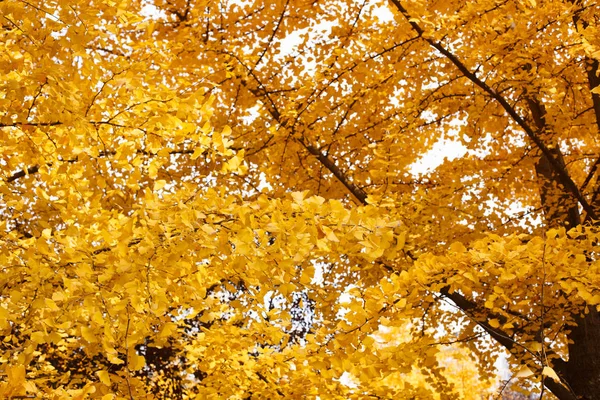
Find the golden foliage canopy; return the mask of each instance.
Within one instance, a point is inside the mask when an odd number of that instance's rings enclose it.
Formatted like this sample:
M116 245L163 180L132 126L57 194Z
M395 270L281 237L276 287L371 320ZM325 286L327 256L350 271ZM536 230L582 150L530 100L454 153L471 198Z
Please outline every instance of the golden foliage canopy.
M600 390L600 268L598 245L600 135L600 5L588 0L380 0L250 0L113 0L0 0L0 147L0 377L0 398L83 398L452 398L477 399L513 389L549 392L561 400L592 399ZM510 382L497 382L496 359L507 356Z

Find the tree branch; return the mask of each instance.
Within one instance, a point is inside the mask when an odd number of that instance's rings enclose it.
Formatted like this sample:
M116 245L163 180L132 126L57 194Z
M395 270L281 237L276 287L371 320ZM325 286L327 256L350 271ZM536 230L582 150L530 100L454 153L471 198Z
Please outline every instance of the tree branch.
M590 218L597 219L594 209L587 201L578 188L565 169L561 167L560 162L554 157L550 148L549 149L536 133L507 101L507 100L495 91L466 67L458 57L448 50L440 43L428 37L424 36L425 32L402 5L400 0L390 0L394 5L407 20L415 32L434 48L446 57L449 61L453 63L462 74L465 77L488 94L502 106L514 122L518 124L532 141L547 158L550 164L560 178L566 188L579 202Z
M474 318L478 325L494 339L512 353L519 352L523 353L523 349L518 349L514 340L501 329L492 327L487 321L480 321ZM471 313L478 308L476 304L470 301L460 294L456 292L451 292L448 286L440 289L440 294L452 301L455 305L468 315L472 317ZM577 400L577 397L565 386L548 377L544 378L544 385L555 395L561 400ZM547 357L552 359L552 367L558 375L565 376L567 364L561 357L551 350L547 349L545 353ZM488 315L488 320L492 317L495 315Z
M30 174L34 174L39 172L40 165L36 165L29 167L25 170L18 171L9 177L5 179L5 183L10 183L15 181ZM184 154L193 154L196 149L183 149L181 150L174 150L168 153L171 155ZM103 151L98 154L98 157L105 157L112 156L116 155L117 151ZM157 155L147 151L141 150L137 150L135 154L139 154L147 156L154 156ZM69 163L74 163L80 160L76 158L72 158L74 159L60 160L58 161ZM52 163L45 164L49 167L52 167Z
M309 153L317 157L321 164L327 168L359 201L362 205L367 205L367 194L359 187L352 183L349 179L330 158L314 146L306 144L301 138L297 140L307 149Z
M37 173L39 170L39 165L35 165L33 166L26 169L28 170L22 170L15 173L5 180L6 183L10 183L15 181L27 175Z

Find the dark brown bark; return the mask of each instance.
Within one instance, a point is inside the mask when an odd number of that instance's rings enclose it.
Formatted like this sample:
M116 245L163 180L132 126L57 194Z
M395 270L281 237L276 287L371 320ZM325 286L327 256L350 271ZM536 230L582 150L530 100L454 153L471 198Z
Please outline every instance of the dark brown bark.
M600 399L600 314L597 309L590 307L589 312L574 316L575 323L567 337L569 341L569 358L566 370L567 379L573 391L582 399L587 400ZM586 70L592 104L599 135L600 133L600 94L590 92L600 86L599 61L587 57L583 66ZM595 211L600 209L598 193L600 192L600 181L596 178L596 186L589 204ZM589 25L588 21L580 21L580 16L577 12L572 19L577 30L580 23L584 28ZM589 180L597 171L597 162L590 172ZM585 222L590 222L592 218L588 215ZM574 4L580 4L576 0Z
M586 220L597 220L596 213L600 208L597 203L600 191L600 183L594 193L592 199L588 200L575 184L570 175L551 127L545 119L545 109L535 96L525 96L530 113L530 122L518 113L516 109L465 66L459 58L440 43L425 36L425 31L411 16L400 0L390 0L396 9L405 17L415 32L453 63L463 76L467 78L502 106L513 121L523 129L532 143L540 153L535 168L540 184L540 197L548 227L564 226L569 229L581 224L579 205L586 211ZM600 318L596 310L590 310L587 314L572 316L575 323L568 335L569 343L569 360L564 366L564 360L554 367L559 370L563 382L558 383L549 378L544 379L544 384L557 398L564 400L576 398L585 400L600 399ZM586 72L591 89L598 87L600 83L597 60L586 60ZM597 120L597 125L600 131L600 96L593 94L592 101ZM468 305L453 299L456 305L468 313ZM494 339L508 348L502 341L502 335L496 335L486 329ZM574 19L577 24L578 15Z
M562 375L570 390L578 399L587 400L600 399L600 317L596 309L592 309L586 314L572 316L576 325L572 327L567 336L569 341L568 352L569 358ZM540 184L540 196L548 228L562 226L568 229L576 226L581 223L579 212L575 200L565 192L564 188L560 183L560 178L554 173L546 158L542 155L536 164L536 171ZM546 378L545 385L560 399L569 398L561 395L548 384L553 384ZM560 150L556 147L556 159L565 165Z
M405 16L416 33L450 60L462 74L502 106L510 118L522 128L539 153L535 168L539 183L540 198L548 227L556 227L563 226L568 229L581 224L579 206L585 210L587 218L596 219L596 210L600 210L597 204L592 204L597 196L593 196L591 202L586 198L571 178L559 147L545 119L545 108L534 95L527 97L527 104L531 115L524 117L504 98L473 73L451 52L436 41L423 36L424 31L410 16L399 0L391 0L398 10ZM595 310L583 316L574 316L577 325L572 328L567 338L572 342L569 346L569 359L567 363L556 354L551 365L561 378L561 382L556 382L547 376L544 380L544 385L560 400L591 399L600 399L600 318ZM346 174L340 170L333 160L313 146L300 140L301 144L351 192L361 204L366 204L366 193L350 181ZM451 293L448 287L441 289L441 295L453 301L464 312L469 314L478 306L458 293ZM485 320L478 323L493 338L510 351L514 348L514 343L507 334L498 329L491 327ZM267 107L275 120L286 125L264 87L251 70L250 74L257 82L260 89L252 91L257 97L266 98ZM587 73L592 88L597 86L600 80L597 76L598 62ZM593 99L595 110L600 122L600 97L595 95Z
M569 344L569 359L566 370L566 378L573 391L583 400L591 400L600 399L600 315L596 309L590 309L588 313L580 316L576 316L575 321L578 325L573 327L568 337L573 342Z
M539 182L540 188L540 195L546 221L548 227L554 227L563 226L568 229L578 226L581 222L580 216L576 200L571 196L565 192L564 187L560 182L560 177L555 174L546 156L542 155L538 160L535 167ZM554 148L555 159L559 161L564 167L564 160L560 151L558 148Z
M508 115L525 133L529 139L547 160L549 164L560 179L561 183L566 191L576 199L582 207L592 218L596 219L596 215L594 210L590 205L588 201L583 195L564 167L560 165L560 162L554 158L551 147L546 144L540 135L542 132L538 131L527 122L525 118L521 116L516 108L511 105L507 99L493 89L466 66L458 57L439 42L425 36L425 31L412 17L409 13L402 5L400 0L390 0L398 10L406 19L416 33L432 47L442 54L458 69L461 74L488 95L502 107Z
M581 220L579 211L577 201L566 189L567 182L563 179L562 175L558 174L547 154L541 153L535 165L536 174L539 181L539 187L541 203L543 208L547 227L556 227L563 226L568 229L575 227L581 224ZM566 167L562 153L552 131L552 127L547 124L545 106L534 96L527 96L527 102L533 123L537 131L543 134L551 143L548 147L552 157L564 172L568 175L568 171Z

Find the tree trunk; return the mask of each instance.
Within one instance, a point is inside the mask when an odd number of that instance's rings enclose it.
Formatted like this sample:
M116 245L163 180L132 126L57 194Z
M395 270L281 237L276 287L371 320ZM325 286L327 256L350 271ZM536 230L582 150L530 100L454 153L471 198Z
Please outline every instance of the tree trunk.
M562 371L569 390L582 400L591 400L600 399L600 315L594 307L586 313L584 309L580 315L572 316L575 324L567 335L569 342L568 348L569 358ZM540 198L548 228L564 226L567 230L582 224L577 200L565 190L565 184L546 155L541 155L535 167L539 182ZM545 110L542 104L536 98L529 98L528 103L535 124L540 132L547 132L549 128L545 119ZM562 168L567 171L563 157L558 144L554 143L551 149L552 155ZM554 393L560 398L560 394Z
M571 342L568 347L569 351L569 357L566 370L568 383L579 398L586 400L593 400L600 399L600 315L596 309L590 309L587 314L574 318L577 325L573 327L568 337Z
M586 313L581 309L582 315L572 316L577 326L572 326L567 336L569 341L568 349L569 358L564 369L564 378L570 389L580 400L593 400L600 399L600 315L596 309L592 308ZM559 176L553 169L549 161L545 156L541 156L536 165L536 171L540 184L540 196L548 228L564 226L567 230L581 224L581 219L576 201L564 189ZM564 167L563 157L558 147L554 147L552 151L556 159Z

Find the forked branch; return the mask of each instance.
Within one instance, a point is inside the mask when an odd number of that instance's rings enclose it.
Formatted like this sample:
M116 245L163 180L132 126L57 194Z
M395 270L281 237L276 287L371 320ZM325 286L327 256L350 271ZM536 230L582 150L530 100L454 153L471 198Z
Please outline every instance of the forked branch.
M461 73L465 77L481 89L502 106L514 122L519 125L530 139L548 160L551 166L560 178L560 183L564 185L566 190L574 196L586 212L589 218L597 219L595 211L582 194L577 186L571 178L566 170L554 156L551 149L546 145L535 131L519 114L508 102L505 98L494 90L482 80L473 72L469 70L459 58L440 43L426 35L424 30L415 20L402 5L400 0L390 0L398 10L407 20L415 32L434 48L447 58Z

